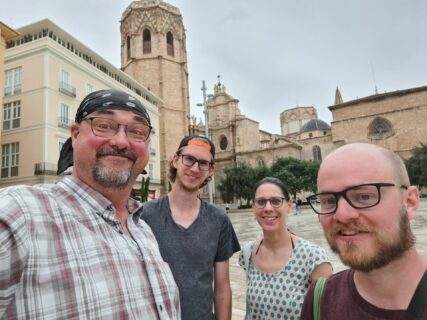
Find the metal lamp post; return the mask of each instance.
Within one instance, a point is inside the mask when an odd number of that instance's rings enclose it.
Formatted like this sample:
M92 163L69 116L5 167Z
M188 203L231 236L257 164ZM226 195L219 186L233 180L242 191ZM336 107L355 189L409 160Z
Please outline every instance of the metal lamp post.
M203 104L197 104L197 106L203 106L203 111L205 118L205 135L208 139L209 137L208 117L208 113L206 99L206 89L205 80L203 80L202 83L202 87L201 89L203 93ZM209 203L212 204L213 204L213 198L212 185L212 181L211 179L208 183Z

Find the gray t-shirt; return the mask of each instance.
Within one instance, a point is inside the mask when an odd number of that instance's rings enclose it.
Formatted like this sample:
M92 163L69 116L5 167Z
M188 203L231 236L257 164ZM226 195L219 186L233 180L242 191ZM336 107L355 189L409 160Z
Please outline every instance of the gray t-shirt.
M181 310L182 318L186 320L194 319L200 320L213 318L212 310L213 306L213 270L215 262L226 261L236 252L240 250L240 246L231 222L224 211L203 201L198 216L189 228L185 228L175 223L171 216L171 212L167 195L158 199L150 201L144 204L142 218L151 228L158 242L162 257L169 264L180 291Z

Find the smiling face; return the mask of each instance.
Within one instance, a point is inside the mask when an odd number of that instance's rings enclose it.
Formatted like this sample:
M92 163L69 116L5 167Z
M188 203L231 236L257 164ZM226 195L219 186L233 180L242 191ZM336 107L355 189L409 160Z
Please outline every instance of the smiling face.
M270 201L266 201L264 208L257 208L253 203L253 208L257 221L263 230L263 232L271 232L282 231L286 224L287 215L291 212L292 204L291 200L287 201L281 189L276 185L272 183L267 182L260 185L256 190L254 198L257 199L263 199L282 198L283 200L282 204L276 208L272 205Z
M366 272L383 266L400 257L414 244L413 236L410 229L409 220L415 215L414 208L408 200L414 192L413 187L409 187L407 191L396 187L381 188L381 200L379 204L371 208L359 209L353 208L342 196L339 200L336 212L330 215L320 216L320 221L326 238L332 250L338 254L343 263L357 270ZM383 182L390 183L402 183L395 173L395 169L389 160L379 148L368 145L359 144L345 147L334 152L322 163L318 176L318 192L338 192L350 187L362 184Z
M71 129L72 135L74 166L72 174L91 186L96 190L103 188L114 188L118 189L131 188L137 177L141 173L148 161L148 154L147 150L149 142L149 138L146 142L133 142L128 139L123 126L119 127L119 132L114 136L110 138L105 138L94 135L91 128L91 122L88 120L84 120L79 124L73 124ZM121 124L125 125L144 120L132 112L120 110L103 110L92 113L89 117L100 117L112 119Z
M179 155L175 154L171 164L176 168L176 176L174 184L178 187L189 192L198 192L199 188L203 185L207 178L212 175L214 168L213 163L208 170L200 170L198 162L194 162L193 166L188 166L183 163L182 156L183 155L189 156L197 160L212 162L212 156L210 151L203 147L196 145L188 145L181 149Z

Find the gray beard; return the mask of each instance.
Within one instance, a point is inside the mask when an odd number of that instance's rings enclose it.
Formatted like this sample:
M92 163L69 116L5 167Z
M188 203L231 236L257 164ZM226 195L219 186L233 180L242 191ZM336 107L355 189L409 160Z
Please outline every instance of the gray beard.
M97 164L92 170L92 174L95 181L102 186L106 188L123 189L128 185L131 174L131 170L125 171L116 171L116 170L103 167Z

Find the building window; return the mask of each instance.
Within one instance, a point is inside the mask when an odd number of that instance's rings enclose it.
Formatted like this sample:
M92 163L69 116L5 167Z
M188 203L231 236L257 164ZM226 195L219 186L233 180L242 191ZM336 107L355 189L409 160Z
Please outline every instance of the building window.
M166 36L167 48L167 54L170 56L174 56L174 41L173 36L171 32L168 32Z
M309 138L312 138L313 137L313 133L310 132L309 134Z
M129 35L126 40L126 44L127 56L127 60L130 60L131 56L131 40Z
M17 68L6 70L4 75L5 79L5 83L4 92L5 97L11 96L13 95L20 94L22 85L21 86L22 76L22 67L17 67Z
M262 158L258 160L258 167L265 167L265 163L264 158L263 160Z
M86 85L86 95L87 95L93 92L94 90L95 92L94 86L88 83Z
M322 161L321 149L318 145L314 145L312 151L313 149L313 159L316 161Z
M20 109L21 111L20 101L17 101L13 102L4 104L3 121L3 130L8 130L21 127L20 126Z
M151 181L154 179L154 165L151 163L149 163L148 172L149 177Z
M14 176L18 176L19 158L19 143L13 143L11 144L6 144L2 145L2 159L1 174L1 178L5 178Z
M71 85L71 78L70 73L64 70L61 70L61 76L59 90L61 92L72 97L76 97L76 92L75 88Z
M148 29L144 29L143 34L143 53L151 53L151 34L149 30Z
M220 146L221 150L226 150L228 145L228 141L227 137L223 136L220 139Z
M368 137L372 139L386 139L395 134L394 133L393 127L390 121L384 118L380 117L376 117L371 123L368 127Z
M60 107L60 114L58 120L58 125L59 127L68 128L70 127L70 123L69 110L70 109L68 105L62 103Z

